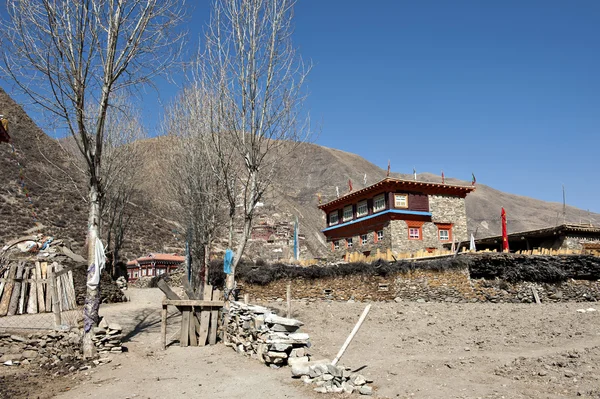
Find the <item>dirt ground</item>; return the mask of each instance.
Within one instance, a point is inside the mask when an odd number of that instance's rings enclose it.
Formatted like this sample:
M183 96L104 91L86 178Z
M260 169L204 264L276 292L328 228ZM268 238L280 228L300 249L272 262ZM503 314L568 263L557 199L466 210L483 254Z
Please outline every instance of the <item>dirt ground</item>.
M600 308L591 303L572 303L535 305L505 304L402 303L373 303L371 312L340 363L353 368L364 367L360 373L374 380L375 396L385 398L564 398L575 397L600 398ZM14 391L10 397L107 398L179 398L200 397L223 398L323 398L299 381L291 379L289 369L270 369L254 360L243 357L224 345L181 348L176 343L163 352L160 348L160 331L159 312L162 293L156 289L131 289L126 292L131 302L101 306L101 313L111 321L120 323L127 335L124 339L128 352L112 356L111 363L66 376L59 376L42 384L31 384L26 391ZM364 308L364 303L319 302L294 301L293 316L305 322L304 331L310 333L314 358L334 358ZM0 375L22 386L23 381L36 381L35 375L25 380L12 368L2 367ZM170 316L169 334L175 333L179 320L174 307ZM592 307L599 311L582 313L576 311ZM269 303L273 308L282 308L281 303Z

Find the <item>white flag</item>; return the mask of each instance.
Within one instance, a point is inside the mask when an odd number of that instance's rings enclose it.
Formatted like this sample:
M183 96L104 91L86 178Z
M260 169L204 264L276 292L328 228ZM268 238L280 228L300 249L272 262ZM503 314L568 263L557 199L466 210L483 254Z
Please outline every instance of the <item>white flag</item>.
M473 233L471 234L470 243L470 251L476 251L475 239Z
M367 183L367 175L365 172L364 177L364 185L368 184Z
M336 186L336 194L338 199L340 196L339 192L339 188L340 187Z

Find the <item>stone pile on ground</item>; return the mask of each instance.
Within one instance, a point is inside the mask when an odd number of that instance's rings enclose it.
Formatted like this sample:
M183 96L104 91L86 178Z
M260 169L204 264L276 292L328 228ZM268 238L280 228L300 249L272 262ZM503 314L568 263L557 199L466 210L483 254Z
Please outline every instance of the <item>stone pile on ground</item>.
M121 339L122 339L122 328L119 324L113 323L109 323L104 317L100 322L98 326L93 328L94 337L92 339L100 355L108 353L119 353L123 351Z
M33 364L37 364L43 367L51 367L73 363L77 363L81 356L81 342L82 336L79 329L75 328L69 331L53 331L42 334L32 334L24 335L4 333L0 333L0 363L6 366L12 366Z
M122 276L120 276L115 282L118 288L122 290L126 290L128 286L128 283L126 278Z
M309 354L308 350L310 346L309 335L298 331L303 323L295 319L280 317L275 314L269 309L265 307L245 304L241 302L233 301L229 312L229 321L225 328L226 342L239 353L252 357L274 368L278 368L287 364L293 359L299 361L309 361Z
M292 377L301 378L305 383L317 385L314 390L321 393L347 393L345 394L359 393L363 395L372 395L373 391L372 387L367 384L373 382L348 368L332 365L328 361L310 362L292 361Z

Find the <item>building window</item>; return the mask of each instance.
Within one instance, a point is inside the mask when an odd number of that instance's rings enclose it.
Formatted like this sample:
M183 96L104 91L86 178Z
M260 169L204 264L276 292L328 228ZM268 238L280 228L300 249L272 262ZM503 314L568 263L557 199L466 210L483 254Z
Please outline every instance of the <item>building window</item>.
M421 239L421 228L419 227L411 227L413 228L409 228L409 239L417 240Z
M361 234L361 241L362 245L363 245L367 244L368 240L368 236L367 234L363 234L362 236Z
M352 205L351 205L344 207L343 214L343 221L348 221L353 219L353 209Z
M353 244L353 239L351 238L347 238L346 240L347 248L352 248Z
M364 216L368 214L368 208L367 201L365 200L360 202L359 202L357 206L357 217L359 217Z
M406 194L395 194L394 199L394 204L395 208L408 208L408 195Z
M138 276L138 272L136 272L138 271L134 272L134 278L137 278Z
M142 276L146 276L146 269L142 269Z
M385 194L382 194L375 197L374 198L373 208L373 212L377 212L381 211L385 209Z
M442 241L448 241L450 240L450 236L449 231L448 229L440 229L439 232L439 239Z
M336 211L329 214L329 225L333 225L338 223L338 212Z
M377 231L377 241L383 240L384 236L384 234L383 230L379 230L381 231Z
M340 240L336 240L335 242L334 240L334 249L336 250L340 248L339 241Z

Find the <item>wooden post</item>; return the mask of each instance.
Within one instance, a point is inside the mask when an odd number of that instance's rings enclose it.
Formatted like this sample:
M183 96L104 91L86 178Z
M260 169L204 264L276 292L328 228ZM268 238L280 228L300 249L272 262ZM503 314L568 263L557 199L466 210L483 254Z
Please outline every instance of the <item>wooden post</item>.
M286 290L287 308L287 318L291 318L291 282L288 282Z
M339 360L344 353L361 326L370 310L371 306L370 303L364 310L357 323L352 331L344 343L342 347L338 353L335 359L333 360L332 365L336 365Z
M218 308L213 307L211 310L210 329L209 336L208 341L209 339L209 345L214 345L216 344L218 324L219 316L218 318L219 312ZM219 290L214 290L213 293L212 300L221 300L221 294Z
M166 344L167 324L167 310L168 306L163 304L161 314L161 335L162 349L165 350L166 348Z
M245 293L244 296L244 302L245 304L249 304L250 300L250 295L247 293Z
M52 308L54 315L54 321L55 327L59 327L62 323L61 320L60 299L58 293L58 289L53 267L48 265L48 270L47 274L49 282L49 287L47 288L51 291Z

